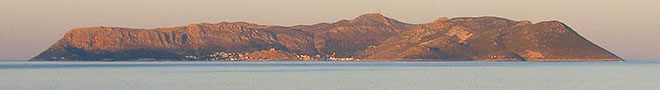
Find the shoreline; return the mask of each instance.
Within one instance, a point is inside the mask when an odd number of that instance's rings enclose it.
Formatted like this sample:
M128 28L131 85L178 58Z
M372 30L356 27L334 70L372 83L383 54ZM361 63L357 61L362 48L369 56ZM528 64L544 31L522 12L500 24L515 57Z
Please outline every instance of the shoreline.
M529 59L524 61L520 59L481 59L477 60L461 59L358 59L356 60L253 60L231 61L215 61L193 60L5 60L8 61L18 61L41 62L293 62L312 62L319 61L340 62L586 62L609 61L628 61L623 59ZM653 60L648 60L651 61Z

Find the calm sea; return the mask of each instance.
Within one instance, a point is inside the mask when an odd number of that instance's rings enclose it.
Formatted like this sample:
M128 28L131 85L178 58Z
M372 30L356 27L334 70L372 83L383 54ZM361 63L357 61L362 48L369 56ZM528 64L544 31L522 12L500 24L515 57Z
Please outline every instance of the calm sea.
M151 90L173 89L178 90L183 89L188 90L211 89L231 90L260 89L276 90L281 89L289 90L293 89L312 90L323 89L344 90L348 89L352 90L393 89L494 89L522 89L527 90L531 89L552 90L575 89L592 89L599 90L604 89L627 90L660 90L660 62L656 61L597 62L325 62L321 61L307 62L38 62L16 61L0 61L0 90L23 90L27 89L48 90L54 89L77 90L83 89L88 90L120 89Z

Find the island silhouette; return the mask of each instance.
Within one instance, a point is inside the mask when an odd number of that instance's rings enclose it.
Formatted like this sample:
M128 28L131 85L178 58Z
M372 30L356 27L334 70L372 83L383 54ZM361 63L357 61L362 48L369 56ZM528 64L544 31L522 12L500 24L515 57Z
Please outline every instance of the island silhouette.
M416 24L405 23L385 16L379 13L367 13L351 20L342 20L332 23L322 23L311 25L283 26L269 25L261 25L244 22L224 22L212 24L208 23L192 24L184 26L166 28L142 29L115 27L87 27L73 29L67 32L62 39L58 41L49 48L30 60L35 61L116 61L149 60L216 61L622 61L621 58L582 37L567 25L558 21L546 21L535 23L528 21L517 21L496 17L474 17L440 18L430 23Z

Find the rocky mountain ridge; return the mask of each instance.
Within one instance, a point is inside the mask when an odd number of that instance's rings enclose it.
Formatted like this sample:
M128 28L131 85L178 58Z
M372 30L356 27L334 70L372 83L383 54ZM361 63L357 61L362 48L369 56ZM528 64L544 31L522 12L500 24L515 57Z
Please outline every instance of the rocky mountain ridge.
M90 27L73 29L66 33L64 37L49 48L32 59L36 61L71 60L110 61L133 60L206 60L213 61L234 60L257 61L282 60L350 60L373 61L417 60L434 61L617 61L622 59L582 37L565 24L557 21L549 21L534 23L527 21L516 21L495 17L475 17L441 18L429 23L419 24L410 24L386 17L378 13L369 13L350 20L343 20L332 23L323 23L311 25L302 25L287 27L281 26L263 25L241 22L225 22L213 24L204 23L168 28L144 29L138 29L114 27ZM218 57L224 55L228 57Z

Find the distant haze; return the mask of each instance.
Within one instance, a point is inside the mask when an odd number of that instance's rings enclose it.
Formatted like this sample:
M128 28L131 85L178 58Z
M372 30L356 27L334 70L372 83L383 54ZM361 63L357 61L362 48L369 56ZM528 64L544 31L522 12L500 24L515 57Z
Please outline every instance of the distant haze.
M242 21L266 25L279 25L286 26L302 24L313 24L325 22L333 22L344 19L351 19L362 14L372 12L379 12L389 17L403 22L417 24L430 22L440 17L493 16L505 17L514 20L530 20L534 22L553 20L558 20L564 22L586 38L606 49L628 60L643 60L660 59L660 5L660 0L504 0L0 0L0 60L23 60L31 58L47 48L62 37L65 32L72 28L98 26L112 26L138 28L172 27L205 22L209 23Z

